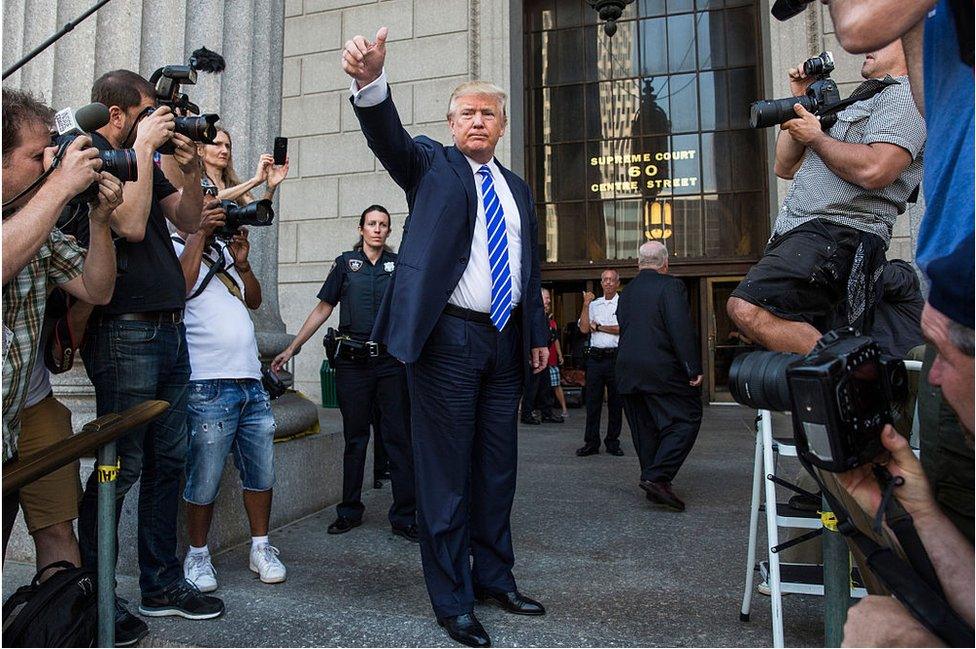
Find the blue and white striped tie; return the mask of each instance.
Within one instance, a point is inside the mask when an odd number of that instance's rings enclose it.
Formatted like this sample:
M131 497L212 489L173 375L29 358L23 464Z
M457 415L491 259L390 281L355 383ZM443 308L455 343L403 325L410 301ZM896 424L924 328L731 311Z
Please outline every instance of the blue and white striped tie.
M491 306L490 319L498 331L502 331L510 318L512 310L512 278L509 262L508 240L505 215L494 187L491 171L487 165L483 165L477 172L482 175L482 197L484 205L488 238L488 254L492 284L491 289Z

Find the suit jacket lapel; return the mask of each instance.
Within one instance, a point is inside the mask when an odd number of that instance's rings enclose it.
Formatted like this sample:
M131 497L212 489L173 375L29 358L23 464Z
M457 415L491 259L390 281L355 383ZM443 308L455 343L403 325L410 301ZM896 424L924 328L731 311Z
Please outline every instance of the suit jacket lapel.
M531 225L531 213L533 206L529 204L526 193L518 190L523 186L523 181L511 171L501 165L496 157L495 161L502 173L512 193L518 207L521 227L521 246L522 250L521 279L523 290L527 287L530 275L532 255L530 231Z
M458 177L466 193L468 206L468 243L472 239L478 211L477 203L478 197L473 174L470 165L464 155L455 146L451 146L446 148L448 160L451 162L451 168Z

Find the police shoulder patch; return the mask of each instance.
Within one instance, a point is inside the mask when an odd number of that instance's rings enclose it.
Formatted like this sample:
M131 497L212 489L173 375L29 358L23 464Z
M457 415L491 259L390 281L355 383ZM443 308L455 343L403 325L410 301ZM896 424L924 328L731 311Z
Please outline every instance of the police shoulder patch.
M348 259L348 267L351 272L355 272L359 271L363 264L363 261L358 259Z

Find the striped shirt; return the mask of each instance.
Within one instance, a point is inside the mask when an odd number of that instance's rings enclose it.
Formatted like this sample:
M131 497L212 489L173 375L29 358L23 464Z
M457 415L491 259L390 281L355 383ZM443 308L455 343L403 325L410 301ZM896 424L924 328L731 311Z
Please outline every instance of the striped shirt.
M827 132L834 139L850 143L869 144L879 142L898 145L910 153L912 161L894 182L879 190L868 190L835 175L817 153L807 147L793 182L780 209L774 228L774 234L782 234L814 218L820 218L880 236L888 246L897 217L905 211L907 200L921 182L926 131L924 119L919 113L912 98L908 77L896 77L899 84L887 88L873 97L850 105L838 114L838 120Z
M3 287L2 301L5 336L9 336L9 347L4 356L2 372L2 409L3 462L10 460L16 453L20 427L20 416L27 396L29 379L38 355L38 347L48 294L54 287L65 283L82 274L85 251L74 240L54 228L48 239L21 272Z

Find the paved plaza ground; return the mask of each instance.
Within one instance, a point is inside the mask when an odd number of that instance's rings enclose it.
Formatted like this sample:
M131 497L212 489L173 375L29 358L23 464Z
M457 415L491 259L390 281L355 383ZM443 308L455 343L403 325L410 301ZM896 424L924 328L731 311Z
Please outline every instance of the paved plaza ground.
M688 502L687 512L675 513L651 506L637 487L639 472L628 429L624 423L625 458L603 454L580 459L573 453L582 441L583 411L575 409L565 425L521 426L518 490L513 517L519 589L545 603L549 614L540 618L516 617L489 606L475 607L495 646L771 646L769 598L755 595L751 623L738 621L744 572L754 439L751 412L735 406L708 406L698 443L675 482L675 491ZM263 586L247 569L247 545L219 553L214 559L227 612L220 620L196 622L177 619L149 620L152 632L142 646L455 646L433 619L423 583L418 547L390 534L385 514L391 494L388 487L365 491L366 517L362 526L345 535L329 536L324 531L335 515L331 508L275 531L271 536L290 572L286 584ZM823 646L822 598L792 595L783 599L787 646ZM4 592L28 580L32 567L11 562L3 567ZM120 594L133 602L139 601L134 566L120 566Z

